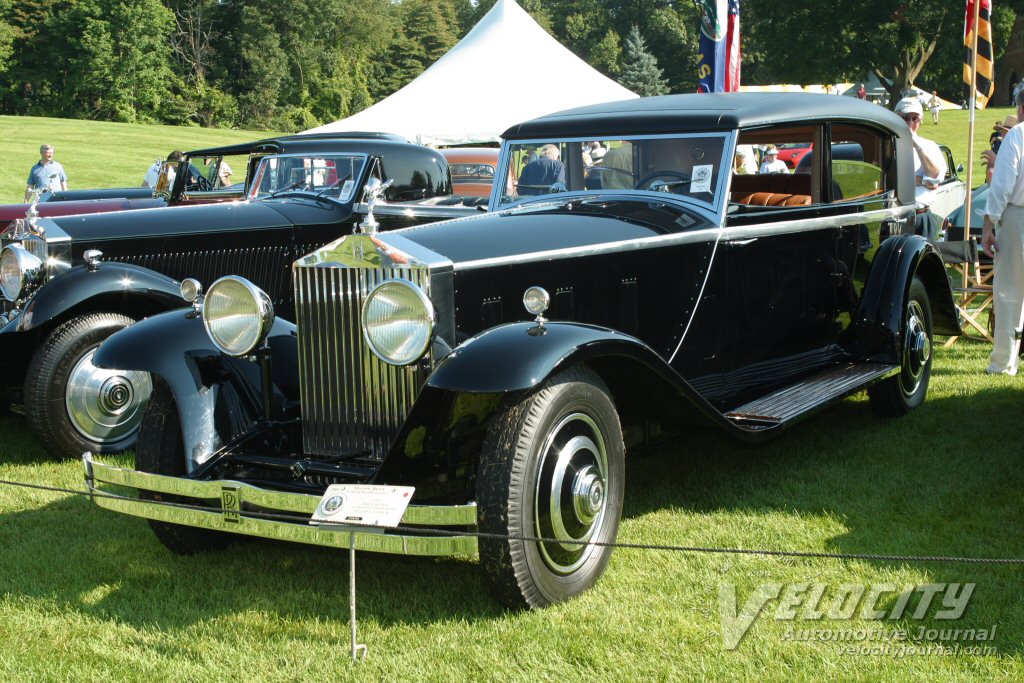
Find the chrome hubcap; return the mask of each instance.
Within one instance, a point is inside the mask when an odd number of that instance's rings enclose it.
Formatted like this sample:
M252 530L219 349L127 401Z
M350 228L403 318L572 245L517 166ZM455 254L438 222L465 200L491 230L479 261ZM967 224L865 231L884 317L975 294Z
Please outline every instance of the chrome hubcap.
M608 461L604 438L593 419L582 413L573 413L561 419L543 443L534 500L535 534L553 540L537 544L544 562L553 571L560 574L569 574L583 565L596 549L584 544L599 534L606 518Z
M911 301L908 307L908 314L904 344L903 361L903 384L904 390L908 395L914 393L920 385L931 354L931 341L927 333L924 314L920 304L916 301Z
M76 363L69 376L66 389L65 403L68 416L74 428L85 439L101 444L120 441L134 434L138 429L144 408L152 391L152 382L148 372L108 370L98 368L91 363L95 353L93 348Z

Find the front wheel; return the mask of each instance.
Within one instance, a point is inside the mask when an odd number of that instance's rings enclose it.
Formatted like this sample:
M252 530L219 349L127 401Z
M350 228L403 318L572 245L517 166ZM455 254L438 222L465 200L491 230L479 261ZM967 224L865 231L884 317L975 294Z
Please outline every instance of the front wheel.
M617 411L603 380L586 368L572 368L548 380L540 390L512 406L495 418L483 445L477 481L478 522L481 532L504 538L480 538L480 562L490 589L500 601L513 608L536 608L568 599L593 586L605 569L611 553L609 546L590 544L615 542L621 513L624 487L624 444ZM524 537L549 539L541 541L517 540Z
M900 370L899 374L870 387L868 391L872 407L877 414L884 417L898 417L921 405L924 401L929 383L932 360L933 338L930 300L924 284L915 276L911 284L905 307L902 328Z
M58 326L45 340L33 358L26 373L24 389L26 414L30 424L47 449L60 458L78 458L86 451L112 453L130 448L136 440L143 410L152 388L150 374L145 372L100 369L91 363L96 350L108 337L132 324L135 320L117 313L99 312L76 317Z
M166 383L158 381L144 414L135 453L136 469L143 472L169 476L184 477L187 469L179 417L173 395ZM150 527L159 540L168 548L179 555L218 550L230 544L234 537L227 533L153 520L149 520ZM195 500L177 497L155 492L142 492L143 499L163 502L196 504Z

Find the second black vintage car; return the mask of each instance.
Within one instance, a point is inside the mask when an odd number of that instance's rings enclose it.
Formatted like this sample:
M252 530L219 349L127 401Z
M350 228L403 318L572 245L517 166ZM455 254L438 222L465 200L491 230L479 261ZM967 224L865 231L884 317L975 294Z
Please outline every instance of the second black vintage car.
M147 373L102 371L92 364L93 352L107 336L145 317L181 304L179 280L191 275L210 282L222 275L239 272L265 290L278 313L293 318L289 265L299 256L350 231L363 217L357 207L369 178L393 180L381 199L399 206L377 210L385 230L474 212L472 208L435 205L453 199L448 164L438 152L382 134L366 134L295 136L188 153L187 159L213 158L212 171L224 155L249 154L244 188L215 190L214 183L189 180L197 168L185 160L175 176L175 195L182 194L192 181L205 191L199 205L38 219L2 235L3 249L0 258L0 289L7 302L0 329L0 374L5 402L22 410L48 450L62 457L78 457L86 450L108 452L125 449L134 442L151 383Z
M630 448L710 427L750 442L765 439L847 395L866 389L880 415L899 416L924 402L929 382L933 333L956 334L958 321L942 262L932 246L914 233L913 157L907 124L885 109L848 98L778 94L700 94L613 102L542 117L506 131L489 214L393 232L346 236L294 262L296 324L273 319L264 293L241 276L219 279L196 307L151 318L110 338L96 354L98 366L153 373L158 383L143 420L133 471L85 458L86 482L100 492L112 485L137 488L143 501L96 496L97 505L148 518L159 540L178 553L220 547L235 533L336 546L348 538L310 525L310 516L330 484L408 485L416 489L401 529L357 535L360 549L409 554L477 553L490 588L507 605L536 607L565 599L593 586L609 560L622 509L626 455ZM806 174L733 175L735 146L807 143L820 150ZM582 157L583 144L598 139L609 150L598 165ZM860 147L857 163L832 159L831 149L844 144ZM167 507L170 500L200 507Z

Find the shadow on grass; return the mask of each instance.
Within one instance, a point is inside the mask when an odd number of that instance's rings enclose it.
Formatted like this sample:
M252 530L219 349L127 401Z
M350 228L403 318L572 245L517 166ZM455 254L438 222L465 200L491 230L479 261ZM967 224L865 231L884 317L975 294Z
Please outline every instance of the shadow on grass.
M29 465L58 461L53 455L46 452L39 441L32 432L25 417L13 414L0 415L0 435L3 435L2 442L3 455L0 464L21 465Z
M827 516L840 521L844 532L828 540L824 548L773 546L769 549L905 555L948 555L1008 557L1024 555L1024 528L1020 497L1024 484L1019 428L1023 393L1015 384L1008 384L970 396L931 399L905 420L876 419L866 400L847 400L767 444L749 448L715 434L698 434L651 457L631 458L627 466L626 521L670 509L702 519L718 513L745 515L753 532L778 530L779 520L763 518L769 514ZM175 556L158 543L143 521L100 510L83 498L66 497L38 507L5 515L0 530L0 575L5 577L0 594L9 599L50 601L67 610L138 627L155 623L166 629L185 628L198 622L253 610L344 625L347 618L348 559L347 552L245 539L225 551L189 557ZM398 557L361 553L357 560L360 618L385 625L503 618L504 610L488 595L477 564L471 560ZM1024 641L1024 624L1003 615L1020 614L1020 567L932 563L915 567L937 582L977 582L981 588L970 606L980 628L999 622L1002 629L1001 654L1010 654L1003 644ZM26 441L19 462L29 464L44 456ZM688 538L666 538L666 544L699 545ZM905 566L879 560L878 566Z

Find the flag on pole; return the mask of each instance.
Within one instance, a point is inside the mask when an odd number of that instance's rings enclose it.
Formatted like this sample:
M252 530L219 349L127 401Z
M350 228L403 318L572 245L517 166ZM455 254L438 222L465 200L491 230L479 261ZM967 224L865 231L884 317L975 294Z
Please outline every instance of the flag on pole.
M739 90L740 83L741 61L740 30L739 7L739 0L729 0L728 7L727 33L726 40L726 61L727 65L725 83L725 92L735 92Z
M739 0L698 0L701 21L700 52L698 56L698 92L729 92L739 90L741 55L740 43Z
M967 87L967 99L970 100L970 89L972 82L972 71L976 70L976 95L978 107L985 108L994 91L994 66L990 18L991 14L991 0L966 0L964 42L965 43L963 77ZM974 1L980 1L977 38L977 59L973 59L972 47L974 40Z

